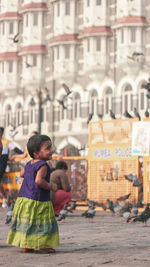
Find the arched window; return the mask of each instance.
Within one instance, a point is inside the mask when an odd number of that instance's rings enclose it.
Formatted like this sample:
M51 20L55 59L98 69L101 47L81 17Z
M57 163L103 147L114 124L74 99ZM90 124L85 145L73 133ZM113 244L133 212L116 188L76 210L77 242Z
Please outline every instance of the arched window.
M11 123L12 114L12 110L10 105L7 105L5 115L6 113L6 127L10 125L9 124Z
M133 101L132 88L130 84L127 84L125 87L123 94L123 112L127 110L128 111L132 111L133 109Z
M105 115L108 114L110 109L112 109L112 93L113 93L111 88L109 87L108 87L105 92L104 99L104 113Z
M96 89L95 91L94 89L91 93L90 97L89 106L89 113L94 113L92 114L97 115L98 103L98 97Z
M80 116L80 97L79 93L77 93L74 95L73 102L73 119L79 118Z
M36 113L35 108L36 105L34 101L32 101L32 98L29 104L29 124L35 123L35 117Z
M147 90L145 90L143 84L144 86L146 82L142 84L141 84L139 92L139 110L141 110L141 111L146 109L148 105L146 104L148 104L148 100L146 96L147 94Z
M22 124L22 107L20 103L18 103L16 107L16 126L20 126L18 125Z

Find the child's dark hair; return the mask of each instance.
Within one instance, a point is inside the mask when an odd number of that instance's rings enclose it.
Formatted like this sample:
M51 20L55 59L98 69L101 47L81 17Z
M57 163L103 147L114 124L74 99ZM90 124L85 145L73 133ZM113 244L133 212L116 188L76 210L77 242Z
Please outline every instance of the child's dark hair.
M27 147L29 155L33 158L34 158L34 154L35 152L39 152L43 143L47 141L51 141L50 137L46 135L34 134L36 135L31 136L28 141L27 143Z
M56 164L56 169L62 169L67 170L68 168L68 167L65 161L58 161Z

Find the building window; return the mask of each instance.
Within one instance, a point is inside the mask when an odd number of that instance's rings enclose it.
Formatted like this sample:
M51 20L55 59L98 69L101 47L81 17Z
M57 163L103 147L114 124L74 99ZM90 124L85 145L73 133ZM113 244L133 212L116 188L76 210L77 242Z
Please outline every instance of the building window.
M87 42L87 52L90 52L90 39L88 37Z
M145 90L143 85L145 84L141 85L141 89L139 91L139 96L140 110L145 110L147 105L147 99L146 94L147 94L146 90Z
M28 14L26 14L26 27L28 27Z
M90 4L90 0L87 0L87 5L89 8Z
M96 51L100 51L101 49L101 39L98 35L98 37L96 37Z
M29 109L29 124L35 123L35 106L31 106L30 104Z
M56 52L56 58L59 59L59 47L57 45Z
M65 4L65 15L70 15L70 2L68 0Z
M97 115L97 110L98 102L98 98L97 91L95 90L93 90L90 96L89 107L89 113L91 113Z
M14 24L15 23L11 22L9 24L9 34L13 34L14 32Z
M124 43L124 29L121 29L121 43Z
M101 5L101 0L96 0L96 5Z
M4 62L1 62L1 73L4 73Z
M60 16L60 5L61 4L57 3L57 16Z
M10 105L9 104L6 108L6 113L5 111L6 117L6 127L10 125L11 121L11 118L12 110Z
M65 59L69 59L70 57L70 45L65 45Z
M33 66L37 66L37 55L33 55Z
M76 93L73 100L73 119L79 118L80 116L80 95L77 93Z
M5 22L3 22L2 25L2 33L4 36L5 32Z
M8 61L8 72L11 73L13 72L13 61Z
M105 93L104 100L104 114L108 114L110 109L112 109L112 90L109 86L109 88L107 88Z
M123 93L123 112L127 111L129 112L133 110L133 100L132 89L131 85L128 84L128 86L127 84Z
M131 28L130 33L131 31L131 41L132 43L136 42L136 29L135 28Z
M20 103L19 103L16 108L16 127L20 125L22 122L22 107Z
M33 13L33 25L36 26L38 25L38 13Z

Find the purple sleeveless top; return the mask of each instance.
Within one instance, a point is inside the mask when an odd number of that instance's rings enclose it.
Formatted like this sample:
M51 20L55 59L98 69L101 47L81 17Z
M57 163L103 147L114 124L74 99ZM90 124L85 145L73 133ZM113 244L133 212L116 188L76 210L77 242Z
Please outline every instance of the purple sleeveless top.
M19 193L19 197L24 197L35 200L40 201L50 201L50 192L51 191L40 188L35 182L35 179L37 172L40 168L41 166L46 165L47 165L47 174L45 178L45 179L48 183L50 180L50 176L51 170L48 164L43 160L42 160L32 164L31 165L31 161L27 162L27 163L25 166L24 179Z

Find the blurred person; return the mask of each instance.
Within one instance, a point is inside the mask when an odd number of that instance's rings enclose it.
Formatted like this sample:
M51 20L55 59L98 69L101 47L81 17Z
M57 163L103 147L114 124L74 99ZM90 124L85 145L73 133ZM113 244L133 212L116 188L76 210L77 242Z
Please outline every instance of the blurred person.
M56 216L59 216L61 210L63 209L64 205L69 203L72 197L71 189L71 185L69 184L68 177L66 174L68 167L65 161L59 161L56 163L56 167L53 171L51 175L51 181L55 182L57 184L58 190L55 192L51 192L51 198L53 203L54 211Z
M19 149L17 147L13 142L4 138L3 137L4 131L4 127L0 127L0 137L2 144L3 148L2 151L0 158L0 192L3 198L2 208L3 206L3 208L7 207L8 201L7 196L3 188L1 183L3 176L4 173L6 168L9 156L9 152L13 150L16 153L21 153L23 152Z
M27 161L31 160L31 158L28 152L27 146L26 145L24 153L20 154L16 154L11 157L10 160L17 160L15 159L23 160L23 158L26 162ZM33 131L32 133L31 131L30 137L34 135L39 134L37 131Z

